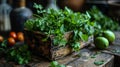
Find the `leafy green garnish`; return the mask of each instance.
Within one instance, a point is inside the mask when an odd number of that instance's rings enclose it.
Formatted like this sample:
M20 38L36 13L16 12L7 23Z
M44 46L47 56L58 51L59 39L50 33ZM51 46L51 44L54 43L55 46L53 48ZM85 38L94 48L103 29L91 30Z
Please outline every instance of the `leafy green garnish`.
M80 47L80 43L78 42L74 42L76 43L72 43L72 46L73 50L78 51L79 51Z
M31 59L31 56L29 51L28 50L28 46L26 45L21 45L20 47L16 48L12 48L8 50L6 54L7 54L6 57L7 60L10 61L14 61L19 63L20 64L24 64L28 63Z
M90 56L92 57L90 58L96 58L97 55L101 53L101 52L98 51L96 52Z
M28 63L31 59L31 55L29 50L28 49L28 45L24 44L19 44L21 45L16 44L12 47L9 47L7 44L7 40L4 40L0 45L0 54L4 54L5 55L5 59L8 61L14 61L18 63L19 64L24 64Z
M96 33L99 33L99 30L119 30L119 26L118 22L117 22L113 20L109 17L105 15L95 6L93 6L92 9L91 9L87 12L89 13L91 17L91 21L95 22L96 23L95 28L96 29L97 27Z
M96 55L91 55L91 58L96 58Z
M6 48L7 46L7 40L5 40L1 43L0 47Z
M102 60L100 61L95 61L94 64L98 66L104 64L104 61Z
M50 67L67 67L65 65L61 64L60 65L57 61L53 61L50 63Z

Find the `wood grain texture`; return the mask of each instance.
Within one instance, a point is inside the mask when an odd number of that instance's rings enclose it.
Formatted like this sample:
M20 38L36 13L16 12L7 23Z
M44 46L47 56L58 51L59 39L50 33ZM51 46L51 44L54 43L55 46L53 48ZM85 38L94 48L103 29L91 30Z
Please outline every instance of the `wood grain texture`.
M95 58L91 58L92 55L95 55L96 51L92 51L85 49L85 54L86 53L90 54L89 55L88 57L83 54L85 56L81 56L80 58L73 62L67 65L71 65L73 67L113 67L114 63L113 65L114 60L114 56L109 54L103 53L96 54ZM97 66L94 64L95 63L93 62L100 61L103 60L104 62L104 64ZM84 53L84 51L82 52L80 53ZM88 54L86 54L86 55L87 55Z
M84 48L85 49L83 49L79 52L73 54L69 56L64 57L63 59L57 60L60 64L64 64L68 66L75 67L113 67L113 64L114 56L110 54L105 53L101 53L101 52L97 54L96 53L96 51L92 51ZM42 58L34 56L32 59L33 59L29 64L25 65L18 65L14 63L10 62L9 63L3 62L0 62L1 63L0 66L0 67L4 66L2 67L49 67L50 63L50 60L49 62L46 58L46 60ZM99 66L97 66L93 63L96 61L100 61L103 60L104 62L105 63ZM95 58L91 58L92 54L93 56L95 53L96 55Z
M71 55L64 57L63 59L57 60L60 64L64 64L68 66L75 67L119 67L120 61L120 32L114 32L116 37L116 38L112 45L110 45L107 49L103 50L95 50L94 47L90 47L86 48L80 50L80 52L74 53ZM49 63L51 62L46 59L42 59L44 58L34 56L32 59L33 59L29 64L25 65L19 65L12 63L6 63L6 61L0 59L0 67L49 67ZM100 61L103 60L104 62L104 64L97 66L93 63L96 61ZM95 57L93 58L90 57L93 55L95 55Z

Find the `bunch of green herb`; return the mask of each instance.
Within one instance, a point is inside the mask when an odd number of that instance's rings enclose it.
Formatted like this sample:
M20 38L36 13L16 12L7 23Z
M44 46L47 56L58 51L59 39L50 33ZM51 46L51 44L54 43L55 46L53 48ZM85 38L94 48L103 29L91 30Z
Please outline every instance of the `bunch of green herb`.
M91 17L91 21L94 22L95 22L95 25L96 23L94 30L95 28L96 34L99 34L100 29L101 31L104 30L113 30L111 31L115 30L119 30L120 29L119 26L118 22L117 22L113 20L109 17L105 15L95 6L94 6L87 12L89 13Z
M91 18L88 12L84 13L76 12L74 12L66 7L65 8L64 10L55 10L53 9L43 10L41 6L36 4L33 6L37 9L37 13L39 14L35 14L33 19L28 20L25 24L25 28L26 28L31 31L39 31L43 33L49 35L47 36L52 35L54 35L55 36L53 40L54 45L61 46L65 46L67 42L69 45L70 43L70 45L73 49L74 50L76 51L80 49L80 44L79 42L80 40L87 41L89 36L91 36L94 32L94 22L90 22L90 18ZM71 31L73 32L73 34L70 39L68 42L64 37L64 35L67 31L68 32Z
M17 48L13 48L9 49L9 50L6 54L6 59L9 61L14 61L20 64L26 64L31 60L31 56L29 51L28 50L28 46L26 45L21 45L21 46Z
M28 63L31 59L31 55L29 49L28 51L28 46L24 44L19 44L21 45L16 44L16 46L12 47L7 46L7 40L3 41L0 45L0 55L3 54L4 54L5 59L8 61L14 61L18 63L19 64L24 64Z

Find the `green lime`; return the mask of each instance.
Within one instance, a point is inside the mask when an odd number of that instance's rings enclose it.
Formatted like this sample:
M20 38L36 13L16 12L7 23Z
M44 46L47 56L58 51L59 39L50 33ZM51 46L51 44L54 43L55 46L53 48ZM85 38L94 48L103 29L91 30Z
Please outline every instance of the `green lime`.
M100 49L104 49L108 47L109 45L109 41L104 37L97 37L94 42L95 46Z
M111 31L108 30L103 32L103 37L107 38L109 42L113 42L115 39L115 34Z

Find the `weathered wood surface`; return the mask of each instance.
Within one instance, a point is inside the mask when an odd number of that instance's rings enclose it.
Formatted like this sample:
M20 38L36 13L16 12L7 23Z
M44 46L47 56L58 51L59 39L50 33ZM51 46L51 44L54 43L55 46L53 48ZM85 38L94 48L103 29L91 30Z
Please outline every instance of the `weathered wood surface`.
M106 53L101 53L100 51L100 53L97 51L93 51L95 50L91 51L87 49L82 49L80 52L72 54L71 56L68 56L60 60L57 61L61 64L64 64L68 66L75 67L113 67L113 64L114 56ZM36 57L34 57L34 59L29 64L25 65L14 65L16 64L12 65L14 63L5 64L7 63L2 62L2 64L0 64L0 67L49 67L49 63L51 62L44 59ZM94 62L99 61L100 61L103 60L104 62L105 63L99 66L95 65ZM92 56L95 55L95 56L93 59Z
M83 51L81 53L81 57L79 58L75 61L72 61L74 62L67 64L73 67L113 67L114 63L113 65L114 60L114 56L109 54L98 52L100 51L93 51L95 50L91 51L87 49L80 50ZM99 62L100 61L104 61L104 64L98 66L93 63L95 62ZM91 57L94 55L94 58Z
M119 65L120 63L120 32L115 32L116 38L116 39L113 43L113 44L109 46L106 50L103 50L99 51L94 49L94 47L90 48L92 47L85 48L80 50L80 52L76 53L73 54L62 59L58 60L59 63L64 64L68 66L75 67L120 67ZM5 62L0 59L0 67L49 67L49 65L50 61L48 61L39 57L34 57L33 59L29 64L25 65L18 65L10 62L9 64ZM104 62L105 63L99 66L97 66L93 63L96 61L100 61L103 60ZM94 55L96 56L93 58L91 58L93 54ZM99 52L98 53L98 54L95 53Z
M120 32L114 32L116 37L116 38L112 45L110 45L107 49L102 51L103 52L111 54L115 56L115 60L114 58L115 63L114 61L115 66L113 67L120 67L119 64L120 66Z
M114 55L115 59L114 57L114 67L120 67L120 45L110 45L108 49L107 47L107 50L103 50L103 52L113 55Z
M68 56L60 60L57 61L61 64L64 64L68 66L75 67L113 67L114 63L113 65L114 61L114 56L109 54L103 53L101 53L96 54L96 53L96 51L91 51L87 49L82 49L80 52L72 54L71 56ZM35 57L37 58L33 60L35 61L30 63L26 66L33 67L49 67L49 64L50 62L46 60L39 58ZM97 66L93 63L96 61L100 61L103 60L104 62L105 63L99 66ZM94 57L96 58L91 58L92 55L96 55L95 54L97 55Z
M114 32L115 34L116 39L115 40L113 43L113 45L120 45L120 32Z

